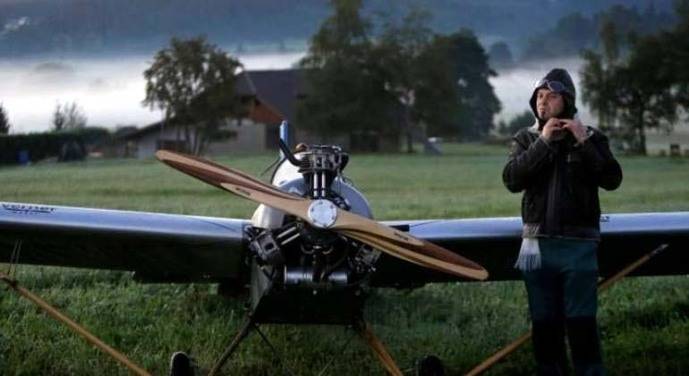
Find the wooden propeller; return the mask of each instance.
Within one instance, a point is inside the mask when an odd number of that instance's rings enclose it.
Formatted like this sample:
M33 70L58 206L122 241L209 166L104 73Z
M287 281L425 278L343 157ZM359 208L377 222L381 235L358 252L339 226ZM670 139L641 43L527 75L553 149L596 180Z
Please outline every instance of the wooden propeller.
M425 267L463 277L481 280L488 278L488 272L479 265L446 249L372 220L335 207L333 214L334 221L328 224L326 228L340 233L348 237L371 246L400 259ZM309 213L310 208L318 200L312 200L282 191L240 171L220 165L205 159L171 151L160 150L155 154L159 160L180 171L215 186L258 203L269 206L300 218L310 224L322 228L322 224L316 223Z

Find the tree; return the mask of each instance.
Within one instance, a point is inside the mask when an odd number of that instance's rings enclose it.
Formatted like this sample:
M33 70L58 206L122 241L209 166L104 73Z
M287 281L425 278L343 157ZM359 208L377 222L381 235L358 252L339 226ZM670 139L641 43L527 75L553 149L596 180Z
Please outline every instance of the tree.
M565 56L572 56L578 54L580 50L592 44L595 39L595 26L591 20L580 13L574 12L560 18L557 23L553 28L533 37L529 40L525 49L524 56L526 60L549 58L559 58Z
M493 43L490 47L488 52L490 64L492 67L499 68L510 68L514 66L514 61L513 56L509 47L505 42L501 41L499 42Z
M689 64L689 0L677 0L675 6L678 20L677 25L673 30L661 34L664 46L673 46L665 50L669 54L664 61L669 62L668 70L674 72L676 81L675 86L675 94L678 104L683 107L685 113L689 117L689 72L686 68Z
M600 40L604 45L606 41L603 34L606 28L616 30L617 35L626 36L633 34L641 34L645 25L649 25L652 21L651 19L644 19L636 8L628 7L621 5L615 5L599 13L594 17L594 21L598 26Z
M589 49L584 50L582 54L585 64L581 72L581 76L582 84L585 89L582 94L582 99L584 103L588 105L590 109L593 113L598 115L598 124L600 128L606 131L612 131L615 126L616 120L618 116L617 106L615 104L615 96L613 83L611 77L618 63L619 55L619 38L615 24L611 21L607 21L602 24L599 36L602 42L603 50L602 54Z
M375 130L380 134L405 133L407 141L407 150L412 151L411 145L413 130L423 134L422 123L434 135L475 139L485 136L492 125L492 117L501 107L487 78L495 74L489 67L486 54L473 33L464 31L448 36L434 35L428 25L428 14L421 9L413 9L398 22L388 16L376 29L381 31L375 38L371 37L373 24L361 15L362 0L332 0L334 14L327 19L312 39L308 55L301 63L307 70L306 78L310 89L306 98L302 101L298 112L300 124L323 135Z
M2 103L0 103L0 135L4 135L8 134L11 127L6 111Z
M628 33L629 45L624 54L618 52L616 38L619 22L615 22L615 26L603 26L600 36L604 50L604 55L589 51L585 56L587 61L582 75L585 93L584 99L590 102L592 110L597 111L600 117L603 111L608 111L611 118L618 121L617 127L629 140L634 151L646 154L646 129L651 128L671 130L679 115L679 109L683 108L685 114L689 108L689 74L686 69L689 59L689 0L677 0L676 5L676 23L671 29L664 30L652 35L640 35L635 31ZM656 15L658 20L666 19L666 15L658 14L650 7L645 15ZM619 10L610 13L618 16L624 13ZM623 30L630 31L629 25L625 25Z
M430 15L419 9L414 9L402 19L401 25L388 20L378 41L374 48L375 61L380 65L380 72L385 78L385 89L393 98L397 98L400 103L402 112L402 128L406 136L406 142L407 152L413 152L414 127L418 129L419 122L431 120L426 107L427 101L422 100L416 101L417 94L427 86L451 86L450 76L440 76L440 80L434 80L436 76L426 74L428 69L425 65L432 35L431 29L427 26ZM434 107L439 108L451 98L435 95ZM443 92L442 88L436 87L436 93ZM450 87L446 92L452 92Z
M623 121L627 122L634 132L637 143L635 146L639 153L646 155L646 141L645 130L649 128L661 128L670 131L677 119L678 104L674 95L674 72L666 69L672 65L668 58L670 54L667 50L673 48L663 43L662 38L654 36L649 36L640 39L636 42L630 55L628 65L619 69L617 82L625 83L619 87L617 99Z
M455 102L447 115L453 127L444 126L440 123L430 124L433 128L431 134L453 136L466 140L477 140L485 137L493 126L493 116L501 110L501 104L494 91L488 79L497 74L489 67L487 54L472 31L464 29L456 33L446 36L436 36L434 40L435 48L447 57L450 70L450 78L455 90ZM426 69L439 69L434 66L427 66Z
M305 69L305 76L308 86L308 94L299 104L297 117L300 125L320 135L327 141L330 136L341 134L353 134L372 130L382 133L394 131L394 118L391 108L397 100L385 90L386 74L381 70L382 66L377 62L370 36L371 22L361 15L362 0L333 0L329 3L334 11L323 23L310 42L308 54L299 64Z
M184 40L172 38L169 46L157 52L150 67L143 72L146 82L146 96L142 104L165 111L165 125L181 125L190 152L197 155L201 154L212 136L217 130L222 120L231 117L241 117L246 115L246 106L235 93L236 76L242 65L235 59L214 45L207 42L203 36Z
M449 46L443 37L435 35L417 59L415 66L415 74L416 80L414 96L414 114L417 121L425 124L425 130L428 135L435 136L447 136L454 138L458 136L457 115L459 108L459 94L454 65L449 52Z
M596 53L588 52L584 73L583 87L586 94L583 99L590 104L594 112L619 119L619 126L632 143L632 149L641 154L646 154L646 129L651 128L662 128L670 130L677 119L678 112L677 89L677 78L674 71L671 50L676 47L667 44L664 34L639 37L634 39L627 58L621 62L602 67L602 57Z
M85 128L87 124L87 118L80 107L76 102L62 104L57 103L54 111L52 120L53 130L58 131L64 130L81 129Z
M672 16L665 12L657 12L653 6L653 2L649 2L648 8L641 14L638 9L632 6L616 4L598 12L591 17L587 17L579 13L571 13L560 18L555 26L529 39L524 51L524 60L531 60L550 58L561 58L567 56L577 56L584 48L599 50L598 33L605 23L612 23L618 34L625 37L631 34L638 35L650 35L668 27L675 22ZM628 46L620 46L621 51Z
M65 116L62 111L61 105L58 102L53 113L52 121L51 121L53 128L54 131L60 131L64 129L64 125L66 120Z

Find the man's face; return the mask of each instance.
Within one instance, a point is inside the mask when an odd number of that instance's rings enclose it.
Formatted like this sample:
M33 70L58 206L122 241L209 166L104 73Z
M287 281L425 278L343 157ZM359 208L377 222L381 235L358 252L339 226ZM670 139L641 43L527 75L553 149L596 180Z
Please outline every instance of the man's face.
M542 88L537 91L536 98L536 107L539 119L546 121L551 118L559 116L564 111L564 100L562 95L552 91L547 88Z

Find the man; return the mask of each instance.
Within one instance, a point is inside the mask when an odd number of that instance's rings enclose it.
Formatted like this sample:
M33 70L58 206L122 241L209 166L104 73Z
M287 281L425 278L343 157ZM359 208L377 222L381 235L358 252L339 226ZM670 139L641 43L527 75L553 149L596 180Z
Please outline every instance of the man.
M621 168L610 151L607 138L596 129L584 126L576 117L575 88L570 76L565 69L553 69L536 84L529 103L536 118L535 125L515 133L509 158L503 172L503 182L511 192L524 192L521 207L523 225L522 244L516 267L522 271L527 290L532 323L534 351L539 375L563 375L567 373L565 342L565 332L568 338L576 375L597 375L604 374L596 317L597 307L597 246L600 239L599 225L600 215L598 187L613 191L620 185L622 178Z

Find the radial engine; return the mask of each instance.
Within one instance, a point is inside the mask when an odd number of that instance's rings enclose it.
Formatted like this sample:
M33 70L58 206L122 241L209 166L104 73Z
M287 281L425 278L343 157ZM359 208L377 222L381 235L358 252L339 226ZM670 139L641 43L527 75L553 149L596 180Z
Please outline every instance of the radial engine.
M365 198L342 173L350 157L340 147L328 145L300 145L296 154L292 154L282 143L283 154L287 157L275 168L271 182L284 191L314 200L309 209L309 214L312 224L278 210L262 205L254 213L248 233L252 279L251 301L255 312L265 320L273 316L276 321L300 321L315 318L308 305L319 304L319 320L328 324L328 311L333 312L333 317L337 317L336 310L358 310L362 302L367 278L373 271L380 253L369 247L340 235L327 228L336 221L338 209L352 212L372 219L370 207ZM296 309L297 317L286 318L281 314L271 315L276 310L283 311L284 304L300 304L303 309ZM329 292L321 296L328 301L321 301L318 295L325 290Z

